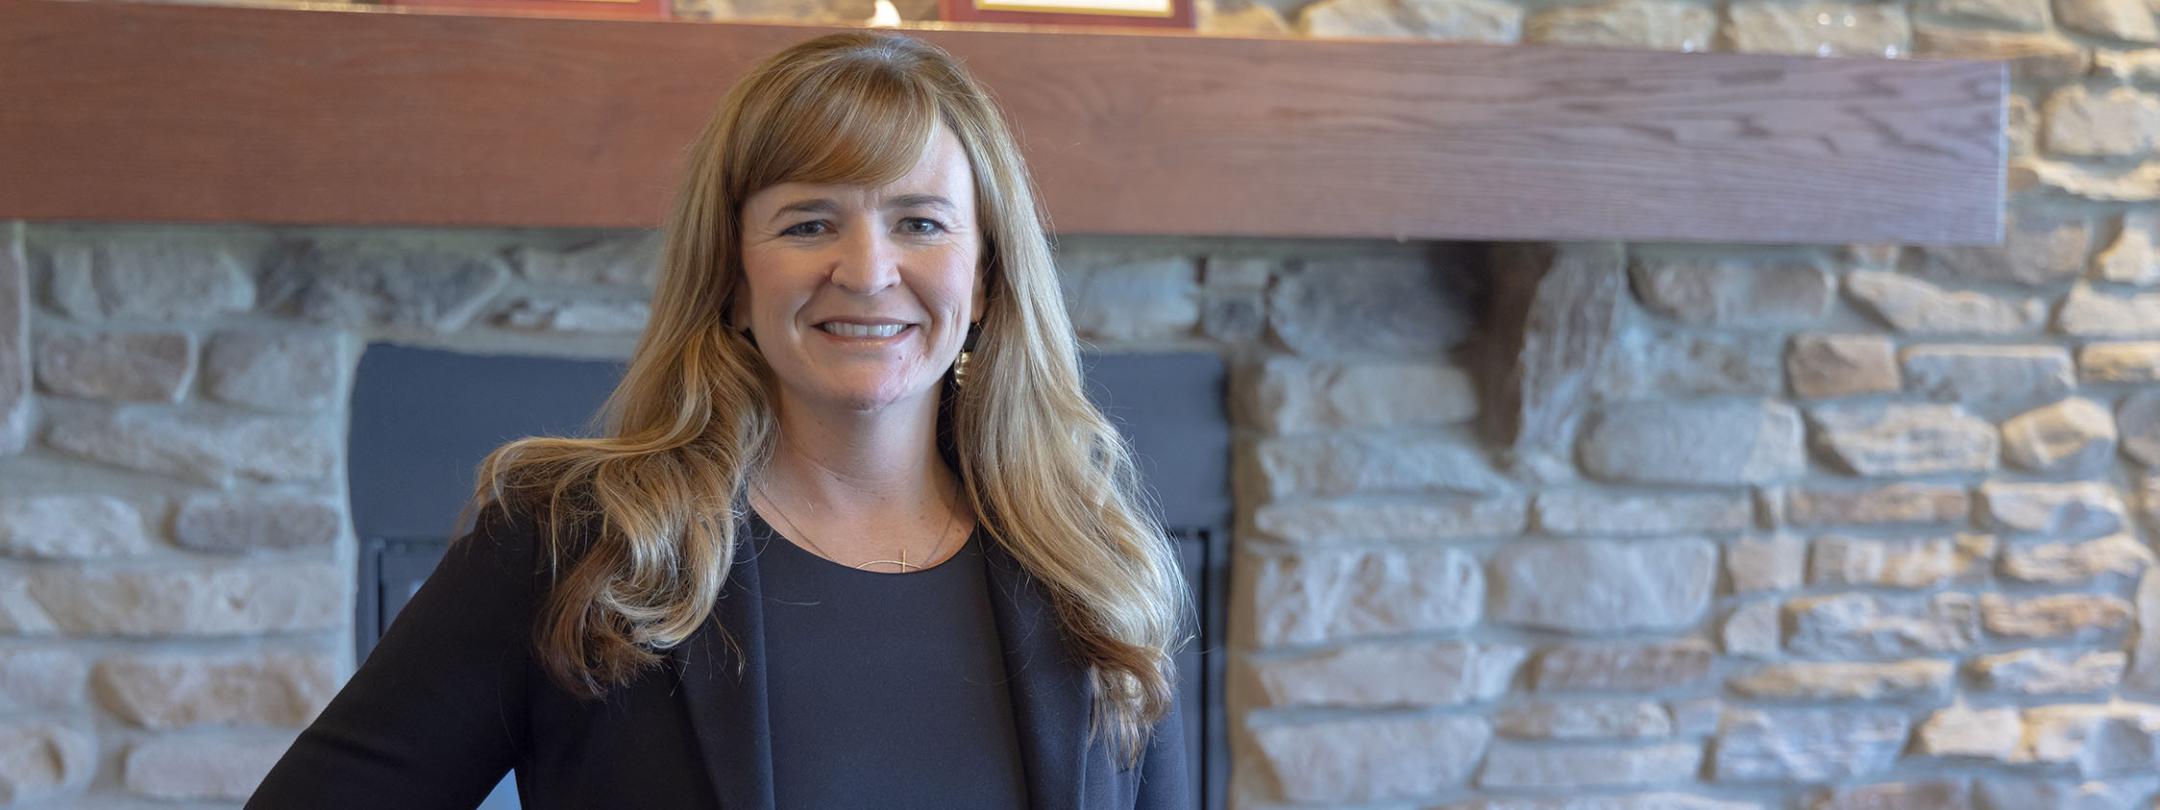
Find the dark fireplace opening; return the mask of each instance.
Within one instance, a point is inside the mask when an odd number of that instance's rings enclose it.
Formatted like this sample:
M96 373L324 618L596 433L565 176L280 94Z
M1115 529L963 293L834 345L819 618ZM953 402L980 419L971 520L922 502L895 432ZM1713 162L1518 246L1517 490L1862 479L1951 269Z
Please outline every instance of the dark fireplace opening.
M359 539L356 646L363 661L389 623L439 562L479 459L505 441L527 435L585 435L586 426L623 372L617 361L467 353L376 342L361 357L352 394L348 477L353 525ZM1225 808L1230 758L1224 679L1232 497L1229 478L1230 442L1224 359L1213 352L1083 354L1090 395L1133 441L1142 476L1175 540L1195 603L1198 638L1178 656L1194 808ZM508 777L481 807L487 810L517 807L514 784Z

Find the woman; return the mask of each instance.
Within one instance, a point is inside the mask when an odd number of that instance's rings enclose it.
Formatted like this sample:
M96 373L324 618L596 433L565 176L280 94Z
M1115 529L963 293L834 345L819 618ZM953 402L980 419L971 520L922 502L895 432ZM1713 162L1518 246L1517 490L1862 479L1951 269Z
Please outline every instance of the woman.
M483 461L468 512L478 514L352 679L267 776L249 808L471 808L511 768L527 808L1187 807L1187 788L1171 654L1185 639L1189 603L1169 542L1142 502L1126 445L1086 398L1035 195L1012 138L988 95L942 50L899 35L845 32L804 42L759 64L732 89L697 141L671 221L650 322L606 413L604 439L527 438L506 444Z

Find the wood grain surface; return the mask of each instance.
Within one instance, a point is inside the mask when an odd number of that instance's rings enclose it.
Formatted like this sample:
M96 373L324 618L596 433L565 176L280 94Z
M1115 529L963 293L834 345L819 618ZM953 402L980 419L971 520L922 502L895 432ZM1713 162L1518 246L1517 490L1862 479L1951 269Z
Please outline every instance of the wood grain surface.
M1060 233L1516 240L1595 239L1789 243L1986 244L2000 240L2004 189L2005 65L1987 61L1848 59L1375 40L1210 37L1171 31L909 28L962 57L1011 115ZM0 0L0 219L433 225L654 227L668 205L684 151L731 80L752 61L832 28L776 24L552 19L377 10L311 10L44 0Z

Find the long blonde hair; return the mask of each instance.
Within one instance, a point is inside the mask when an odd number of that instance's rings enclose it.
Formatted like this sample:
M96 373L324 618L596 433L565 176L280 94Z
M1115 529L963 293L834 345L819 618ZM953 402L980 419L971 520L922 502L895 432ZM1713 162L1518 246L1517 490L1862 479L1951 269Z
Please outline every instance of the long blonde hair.
M757 64L731 88L696 140L668 223L650 319L620 382L595 420L600 438L530 437L508 442L484 458L461 520L488 506L528 508L541 517L555 581L535 623L534 643L552 680L572 694L594 699L658 663L708 619L732 564L745 483L771 457L777 437L772 372L755 346L724 321L744 275L739 245L741 205L755 191L784 182L883 185L910 170L938 120L956 135L971 163L982 233L987 304L964 389L940 382L939 445L960 477L965 501L985 531L1045 587L1075 658L1089 667L1095 690L1090 736L1105 730L1127 763L1138 761L1150 728L1172 708L1175 650L1187 641L1192 605L1169 538L1151 515L1126 442L1083 392L1077 342L1063 303L1038 195L996 103L951 56L933 45L891 33L847 32L804 41Z

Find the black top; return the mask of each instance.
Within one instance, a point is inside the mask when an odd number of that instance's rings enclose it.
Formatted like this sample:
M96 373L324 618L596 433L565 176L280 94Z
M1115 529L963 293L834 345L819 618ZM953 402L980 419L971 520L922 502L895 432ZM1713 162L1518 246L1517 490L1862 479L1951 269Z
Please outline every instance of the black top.
M774 799L785 810L840 808L1015 808L1027 806L1025 782L1000 640L993 616L979 532L971 533L958 553L932 567L900 574L861 570L828 560L786 539L752 510L749 537L762 577Z

